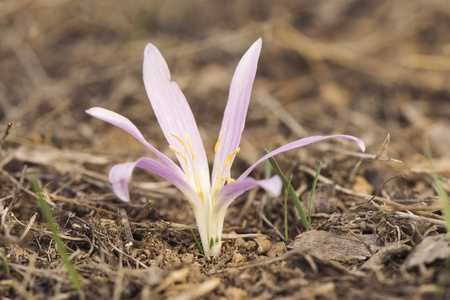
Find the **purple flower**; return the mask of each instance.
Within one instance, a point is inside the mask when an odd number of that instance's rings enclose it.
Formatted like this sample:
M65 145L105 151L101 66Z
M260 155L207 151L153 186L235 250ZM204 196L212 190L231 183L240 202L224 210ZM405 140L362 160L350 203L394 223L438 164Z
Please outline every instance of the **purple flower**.
M220 253L223 224L227 209L234 199L246 191L259 185L275 197L281 193L282 184L278 175L269 179L257 180L247 176L256 166L268 158L283 152L329 138L338 138L355 141L363 152L365 148L364 143L356 137L345 135L317 136L304 138L285 145L265 155L249 168L236 180L231 178L230 169L236 155L240 150L239 146L248 108L251 91L255 76L262 43L259 38L243 56L237 67L230 86L229 96L217 142L215 146L215 157L211 177L204 147L192 112L182 92L176 83L171 80L170 73L166 62L157 48L151 44L147 45L144 52L143 77L146 91L160 126L169 144L169 148L175 153L179 162L179 166L147 142L141 133L130 120L114 112L101 108L95 107L85 111L90 115L120 128L129 133L148 148L158 159L145 157L132 162L116 165L110 170L109 177L114 192L122 201L130 201L128 184L135 167L143 168L169 181L180 190L191 204L195 215L204 252L208 256L214 256Z

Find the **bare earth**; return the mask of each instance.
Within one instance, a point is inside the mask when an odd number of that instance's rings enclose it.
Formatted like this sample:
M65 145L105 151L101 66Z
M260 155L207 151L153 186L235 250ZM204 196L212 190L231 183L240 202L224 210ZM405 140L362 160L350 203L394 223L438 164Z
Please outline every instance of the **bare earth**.
M450 252L441 205L431 176L432 172L423 150L426 140L430 142L437 173L448 193L450 186L450 8L447 0L352 1L183 1L67 0L5 0L0 3L0 249L4 261L0 270L0 299L81 299L60 258L31 187L29 176L34 174L42 184L62 238L81 281L86 299L450 299ZM135 171L130 204L121 202L113 194L106 175L113 165L150 155L145 147L121 130L86 115L84 110L97 105L120 113L132 120L154 146L173 158L147 99L142 81L142 52L148 41L156 45L167 59L173 78L185 93L198 123L211 164L232 74L242 54L260 36L264 41L241 147L232 170L234 178L264 154L264 147L272 149L305 136L327 134L351 134L363 139L368 149L362 155L354 144L336 139L276 156L278 163L303 200L307 200L315 172L321 160L323 165L312 211L313 230L306 232L292 202L288 199L288 240L284 236L284 195L270 200L262 190L254 190L235 200L225 220L223 253L219 258L203 258L190 232L197 234L193 212L180 192L156 175ZM251 174L264 179L264 163Z

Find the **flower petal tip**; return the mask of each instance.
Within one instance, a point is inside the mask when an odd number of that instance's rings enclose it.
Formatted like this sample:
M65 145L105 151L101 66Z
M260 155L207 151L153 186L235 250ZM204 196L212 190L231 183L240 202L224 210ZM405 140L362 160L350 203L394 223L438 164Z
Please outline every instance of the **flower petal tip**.
M125 202L131 202L128 190L128 188L123 186L123 183L118 183L112 182L112 186L114 194L122 201Z
M151 53L151 52L155 51L155 50L159 52L159 51L156 47L156 46L151 43L148 43L145 48L144 51L145 54Z
M91 116L96 118L101 119L112 114L115 115L117 114L104 108L98 107L93 107L84 111Z
M125 182L122 181L118 182L111 182L112 184L112 188L115 195L121 200L125 202L130 202L130 199L128 187L128 182Z
M269 179L271 183L271 184L265 187L268 192L274 197L279 197L282 191L282 183L281 178L277 175L276 175Z
M357 143L362 152L365 152L366 148L366 146L364 142L362 140L358 140Z
M113 189L114 194L121 200L125 202L130 202L130 198L129 194L128 183L130 179L135 163L125 163L123 164L119 164L112 167L109 173L108 177Z
M259 53L261 52L262 44L262 38L259 38L250 46L249 51L249 52L254 49L256 51Z
M84 111L86 112L86 113L92 116L96 115L96 114L98 111L98 107L94 107L90 108Z

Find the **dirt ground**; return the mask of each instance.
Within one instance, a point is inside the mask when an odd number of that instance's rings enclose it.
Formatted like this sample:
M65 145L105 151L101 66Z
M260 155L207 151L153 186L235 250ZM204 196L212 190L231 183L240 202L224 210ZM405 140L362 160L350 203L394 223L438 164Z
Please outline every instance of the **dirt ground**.
M80 279L86 299L450 299L450 265L445 263L450 252L441 205L424 152L425 141L430 141L436 170L446 190L450 191L450 7L447 0L355 1L208 1L6 0L0 2L0 248L5 258L0 271L0 299L78 299L82 298L71 282L31 188L30 175L36 176L43 186L63 240ZM150 155L145 147L121 130L86 115L85 110L94 106L108 108L130 118L153 145L168 155L172 155L152 111L142 83L142 52L148 41L156 45L167 59L173 78L185 93L198 123L211 165L232 73L244 51L260 36L264 40L244 134L232 174L234 178L264 154L264 148L275 148L293 140L312 135L343 133L358 136L368 145L364 155L351 142L332 140L278 155L276 160L303 200L307 199L320 160L323 164L312 212L313 230L305 231L292 202L288 200L288 240L284 235L284 195L270 199L262 190L253 190L236 199L225 220L223 254L217 258L205 258L198 251L190 230L197 234L193 212L181 193L160 177L136 170L131 188L132 203L123 203L113 195L107 176L109 169L115 164ZM257 178L265 177L264 163L251 174Z

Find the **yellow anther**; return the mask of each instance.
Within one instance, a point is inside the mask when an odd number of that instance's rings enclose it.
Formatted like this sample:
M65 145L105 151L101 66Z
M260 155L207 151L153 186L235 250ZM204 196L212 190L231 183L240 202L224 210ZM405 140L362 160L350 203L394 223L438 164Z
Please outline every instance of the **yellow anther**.
M170 134L176 138L183 146L185 151L187 151L187 147L185 143L181 138L181 137L174 133L175 132L170 131Z
M222 132L215 146L215 153L219 152L218 151L219 145L223 136L225 132L226 128L222 131Z
M225 167L228 167L230 162L234 155L236 155L240 150L240 148L238 148L234 151L226 158L225 163Z
M228 183L234 182L236 180L230 177L226 178L224 178L226 177L222 177L220 178Z
M183 158L187 166L188 162L188 161L184 154L183 154L177 149L173 146L171 145L169 145L170 150L171 150Z
M187 139L190 149L192 157L192 160L195 160L195 156L194 153L193 148L189 134L186 132L185 131L185 135Z
M220 188L222 183L220 179L221 169L221 165L219 164L217 164L217 167L215 179L213 179L214 181L214 187L212 190L214 191L212 199L212 205L216 204L215 203L216 196Z

